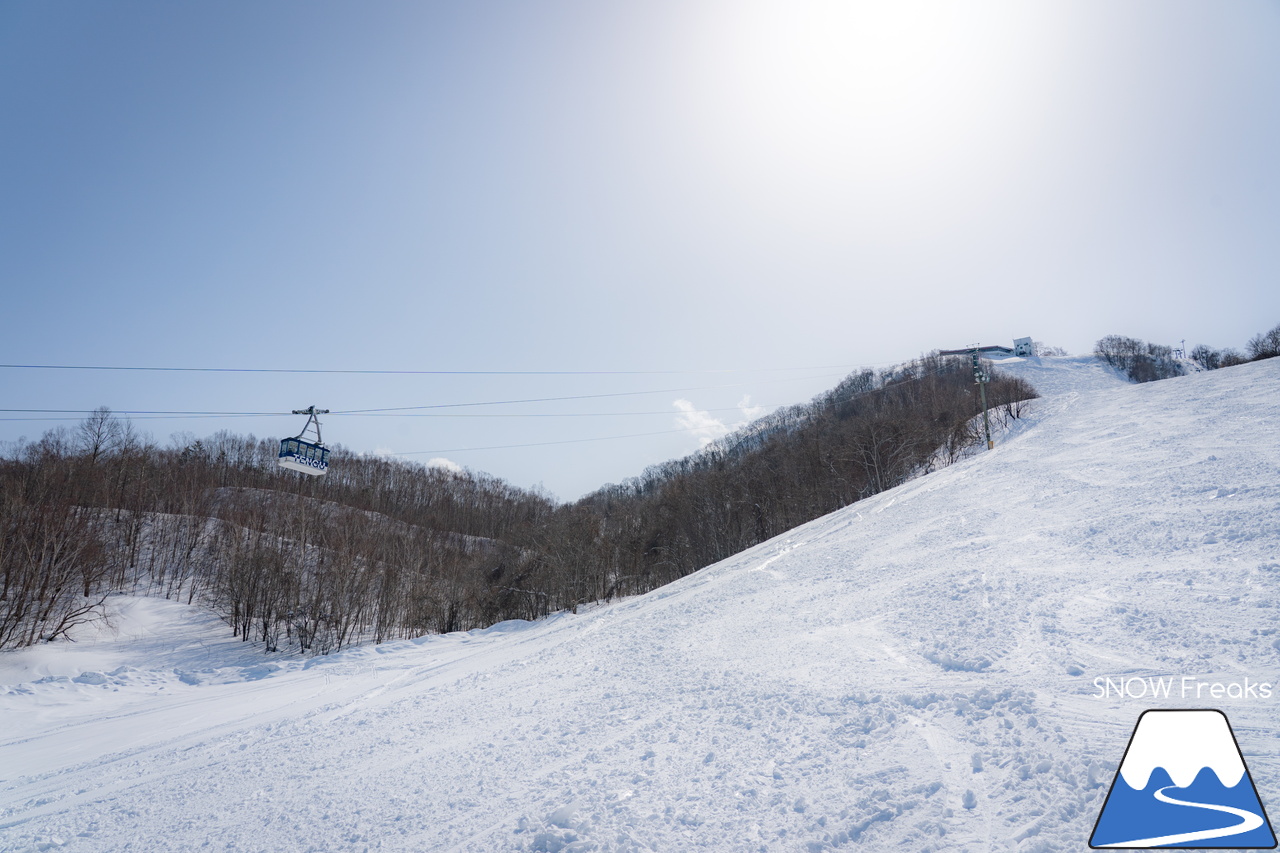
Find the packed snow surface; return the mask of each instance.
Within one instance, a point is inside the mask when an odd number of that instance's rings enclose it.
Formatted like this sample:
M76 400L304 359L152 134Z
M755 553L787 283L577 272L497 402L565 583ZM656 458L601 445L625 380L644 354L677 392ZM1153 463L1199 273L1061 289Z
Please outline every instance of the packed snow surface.
M77 642L0 656L0 850L475 851L819 851L839 849L938 851L1082 851L1138 717L1146 708L1221 708L1229 718L1263 802L1280 812L1280 688L1264 696L1258 685L1280 683L1277 625L1280 576L1280 359L1143 385L1128 385L1093 360L1009 359L1001 366L1042 386L1046 396L988 451L839 511L647 595L541 621L365 647L318 659L272 657L237 641L204 611L172 602L117 598L115 624Z

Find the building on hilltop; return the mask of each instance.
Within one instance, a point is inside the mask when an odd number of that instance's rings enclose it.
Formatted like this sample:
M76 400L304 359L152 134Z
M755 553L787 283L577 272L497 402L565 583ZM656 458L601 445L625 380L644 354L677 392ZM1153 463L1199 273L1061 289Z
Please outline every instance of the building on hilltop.
M939 355L969 355L975 353L990 357L1002 357L1006 356L1025 357L1032 357L1036 355L1036 349L1034 341L1029 337L1015 339L1013 348L1000 345L988 345L984 346L974 345L965 348L939 351Z

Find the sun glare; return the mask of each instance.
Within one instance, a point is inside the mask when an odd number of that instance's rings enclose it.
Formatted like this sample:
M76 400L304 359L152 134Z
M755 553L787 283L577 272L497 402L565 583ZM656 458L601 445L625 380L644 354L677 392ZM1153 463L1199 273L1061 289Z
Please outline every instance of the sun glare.
M1018 43L1011 35L1016 12L1003 16L975 12L963 4L927 2L855 3L814 1L798 3L736 3L722 6L702 21L694 50L691 98L709 152L720 167L755 181L801 184L849 180L871 185L955 169L976 153L979 143L1004 117L1011 97L1017 102L1023 81L1002 73Z

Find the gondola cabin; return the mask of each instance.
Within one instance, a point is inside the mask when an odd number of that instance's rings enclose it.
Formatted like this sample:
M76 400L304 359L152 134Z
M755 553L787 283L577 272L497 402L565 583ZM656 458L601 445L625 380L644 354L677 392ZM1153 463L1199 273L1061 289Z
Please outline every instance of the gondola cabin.
M328 468L328 460L330 452L323 444L320 432L319 414L327 414L329 410L318 409L313 405L304 410L293 410L293 414L308 414L307 423L298 435L281 441L278 463L281 467L310 475L324 475ZM310 441L305 437L312 428L315 434L315 441Z
M328 468L329 448L297 438L288 438L281 441L278 463L281 467L311 475L324 475Z

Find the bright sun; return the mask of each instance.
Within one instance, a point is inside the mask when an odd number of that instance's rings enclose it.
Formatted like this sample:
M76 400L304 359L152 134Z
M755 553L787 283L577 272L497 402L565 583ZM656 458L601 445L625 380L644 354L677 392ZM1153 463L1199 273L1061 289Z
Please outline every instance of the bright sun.
M1028 102L1026 74L1010 75L1006 69L1036 67L1017 32L1034 21L1035 13L1011 4L997 14L958 3L926 2L861 3L811 0L796 3L736 2L718 6L700 19L683 57L688 79L693 81L687 96L705 143L721 167L756 180L797 182L853 180L862 185L895 184L914 175L937 174L960 167L978 152L983 140L1010 120L1011 105Z

